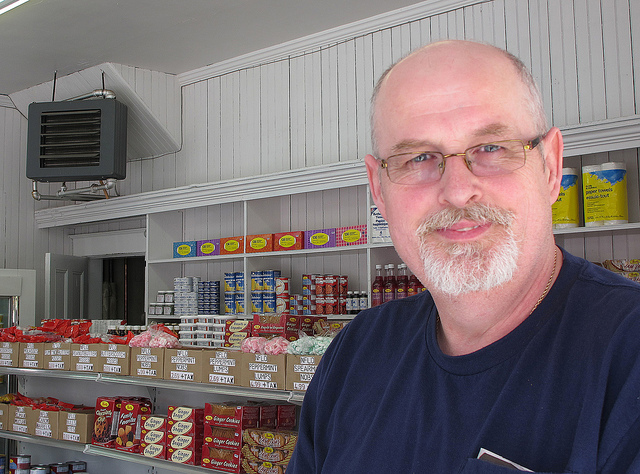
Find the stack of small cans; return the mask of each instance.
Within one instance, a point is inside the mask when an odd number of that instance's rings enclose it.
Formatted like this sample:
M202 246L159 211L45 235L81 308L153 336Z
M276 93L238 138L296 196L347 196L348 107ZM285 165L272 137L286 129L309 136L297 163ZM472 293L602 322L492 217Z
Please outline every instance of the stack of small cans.
M200 277L176 277L174 280L174 314L177 316L196 315L198 314L197 293L198 284L200 281Z
M224 314L245 314L244 286L244 272L225 272L224 277Z
M197 304L198 314L203 315L215 315L220 314L220 281L199 281L197 289Z

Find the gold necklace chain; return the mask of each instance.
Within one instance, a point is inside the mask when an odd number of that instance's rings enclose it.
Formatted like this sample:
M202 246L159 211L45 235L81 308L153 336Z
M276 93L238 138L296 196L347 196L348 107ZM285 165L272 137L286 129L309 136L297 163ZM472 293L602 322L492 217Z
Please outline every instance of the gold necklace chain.
M552 272L545 288L543 292L539 298L529 314L532 314L546 296L548 293L552 284L554 276L556 271L557 259L557 250L554 246L554 263Z

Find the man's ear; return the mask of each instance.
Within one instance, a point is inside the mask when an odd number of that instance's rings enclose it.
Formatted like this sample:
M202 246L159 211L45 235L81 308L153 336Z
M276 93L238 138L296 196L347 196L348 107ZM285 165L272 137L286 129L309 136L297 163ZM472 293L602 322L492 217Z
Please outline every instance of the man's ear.
M365 156L365 161L371 193L373 199L383 217L386 219L386 214L381 187L380 176L380 162L372 155L369 154Z
M544 152L544 158L547 170L547 178L550 200L550 204L555 203L558 197L562 179L563 159L563 138L561 132L557 127L552 127L546 135L543 142Z

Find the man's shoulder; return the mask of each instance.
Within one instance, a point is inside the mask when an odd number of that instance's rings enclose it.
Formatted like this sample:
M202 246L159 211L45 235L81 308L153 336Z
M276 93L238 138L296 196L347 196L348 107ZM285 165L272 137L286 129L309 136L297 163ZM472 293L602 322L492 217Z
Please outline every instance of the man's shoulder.
M621 273L615 272L579 257L572 255L564 250L564 259L569 271L575 274L577 280L586 285L597 287L599 286L608 291L612 290L619 291L640 297L640 284L626 277Z

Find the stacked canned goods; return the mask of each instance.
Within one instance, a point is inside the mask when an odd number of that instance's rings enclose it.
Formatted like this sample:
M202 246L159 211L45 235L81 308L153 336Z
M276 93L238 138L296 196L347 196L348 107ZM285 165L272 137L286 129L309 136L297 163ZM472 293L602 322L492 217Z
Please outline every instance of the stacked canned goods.
M198 314L205 315L216 315L220 314L220 281L199 281L197 288L197 308Z
M323 275L305 274L303 277L303 315L322 315L347 314L346 303L347 305L348 276L344 275Z
M224 277L224 314L245 314L244 286L244 272L225 272Z
M259 314L275 313L277 308L276 301L276 279L281 277L281 270L264 270L260 271L251 271L251 312Z
M87 465L85 461L71 461L59 463L47 464L31 464L31 455L18 455L10 457L9 464L9 474L62 474L87 473ZM0 466L0 472L4 473L4 461Z
M198 310L197 294L198 284L201 280L200 277L176 277L174 280L174 314L177 316L196 315Z

